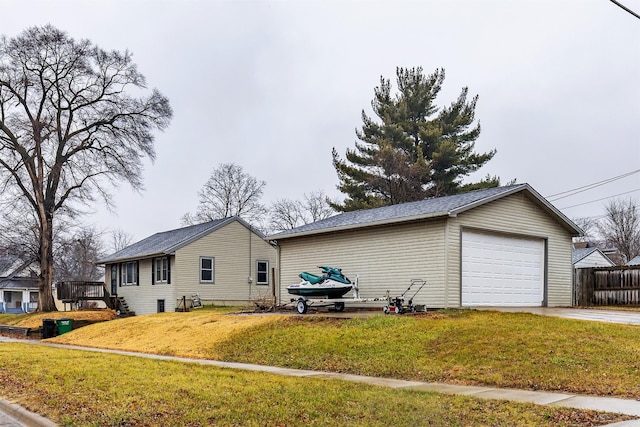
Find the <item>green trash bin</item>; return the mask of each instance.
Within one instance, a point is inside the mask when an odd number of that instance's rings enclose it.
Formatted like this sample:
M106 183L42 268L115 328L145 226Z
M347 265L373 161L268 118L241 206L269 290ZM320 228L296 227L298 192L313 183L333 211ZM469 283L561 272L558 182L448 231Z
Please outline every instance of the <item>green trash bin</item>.
M56 321L58 329L58 333L59 335L63 334L72 330L73 323L73 319L67 318L61 318Z

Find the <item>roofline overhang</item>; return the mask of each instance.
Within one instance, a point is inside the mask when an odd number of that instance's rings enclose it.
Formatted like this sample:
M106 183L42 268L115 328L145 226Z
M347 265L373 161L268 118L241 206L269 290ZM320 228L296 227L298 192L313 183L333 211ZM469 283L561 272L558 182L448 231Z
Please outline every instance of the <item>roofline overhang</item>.
M448 216L455 217L459 214L469 210L496 200L527 190L540 205L549 213L556 217L559 222L575 237L584 235L584 231L536 191L527 182L513 187L508 191L470 203L449 211L442 211L434 213L389 219L358 224L340 226L287 234L280 236L276 235L270 236L266 236L264 240L277 241L292 238L336 232L341 231L379 226Z
M278 237L278 235L266 236L264 240L277 241L290 238L299 237L336 232L354 229L366 228L387 225L414 221L419 220L439 218L451 216L450 212L446 211L442 211L440 212L388 219L370 222L365 223L326 228L295 233L286 234L282 236Z
M134 261L149 259L159 257L170 255L175 255L175 252L168 252L164 251L160 252L131 257L127 257L110 259L96 261L94 264L97 265L102 265L118 263Z
M259 230L239 217L235 216L226 218L209 228L204 229L199 233L187 239L173 245L161 251L148 254L118 258L98 260L93 264L98 265L102 265L146 259L170 255L175 255L176 251L181 248L213 232L235 221L238 222L250 231L254 233L260 238L265 239L265 237Z
M508 196L526 190L550 213L558 218L560 223L571 232L573 237L584 236L584 231L536 191L527 183L523 183L503 193L477 201L453 210L452 211L453 216L479 206Z

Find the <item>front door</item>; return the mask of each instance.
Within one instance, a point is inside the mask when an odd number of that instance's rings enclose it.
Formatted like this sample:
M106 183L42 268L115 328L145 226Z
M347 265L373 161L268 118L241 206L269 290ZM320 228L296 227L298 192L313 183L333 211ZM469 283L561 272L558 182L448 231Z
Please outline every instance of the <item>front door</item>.
M117 277L118 271L117 264L112 264L114 265L111 265L110 277L111 287L111 295L117 295L118 291L117 282Z

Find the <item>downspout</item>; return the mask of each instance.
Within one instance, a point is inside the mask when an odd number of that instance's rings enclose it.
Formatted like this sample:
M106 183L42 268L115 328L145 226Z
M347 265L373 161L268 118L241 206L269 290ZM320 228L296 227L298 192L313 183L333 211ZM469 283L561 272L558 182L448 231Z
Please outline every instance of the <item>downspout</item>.
M445 220L444 241L445 239L444 248L444 264L445 276L444 274L445 291L444 296L445 300L444 302L445 308L449 308L449 285L450 287L449 280L449 219L447 216Z
M251 276L252 266L252 227L250 223L249 226L249 271L248 275L249 293L249 300L253 299L252 298L252 281L253 281Z

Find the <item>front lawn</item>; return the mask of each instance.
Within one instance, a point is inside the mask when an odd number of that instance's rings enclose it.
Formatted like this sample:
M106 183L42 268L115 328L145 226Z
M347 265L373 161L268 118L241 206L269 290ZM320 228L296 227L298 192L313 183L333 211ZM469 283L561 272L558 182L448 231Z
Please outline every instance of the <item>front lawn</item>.
M616 422L630 417L569 409L386 388L335 380L290 377L182 363L15 343L1 343L0 348L0 385L3 396L56 421L63 426L206 426L298 426L329 425L362 426L590 426Z
M55 342L153 353L368 375L413 380L485 385L635 398L640 394L640 327L546 317L529 314L463 310L415 316L381 315L365 319L333 319L316 316L287 316L271 315L249 316L223 315L209 312L169 313L123 319L82 328L51 340Z

